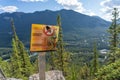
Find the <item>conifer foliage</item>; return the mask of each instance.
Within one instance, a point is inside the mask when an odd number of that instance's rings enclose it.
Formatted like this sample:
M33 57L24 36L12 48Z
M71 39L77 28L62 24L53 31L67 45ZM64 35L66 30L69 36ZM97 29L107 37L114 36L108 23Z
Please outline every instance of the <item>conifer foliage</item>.
M106 66L104 66L100 69L98 71L96 74L96 78L93 80L120 80L120 59L116 61L115 62L110 64Z
M11 56L11 60L10 58L11 62L12 76L18 78L23 78L24 80L28 79L26 78L28 77L32 74L33 70L32 64L31 64L29 56L23 44L19 39L16 33L14 23L12 18L11 20L12 28L13 32L12 45L13 51Z
M86 63L84 65L80 70L80 79L78 80L90 80L90 69Z
M93 79L96 80L120 80L120 58L119 60L120 55L119 40L119 25L117 23L118 18L119 14L118 16L119 13L117 8L114 8L114 10L112 14L113 16L112 23L109 29L109 32L111 36L110 37L110 51L109 64L105 66L104 66L100 69L99 69L95 75L97 76Z
M110 33L110 38L109 36L110 42L110 59L109 57L110 62L115 62L116 59L115 58L116 54L115 56L116 50L116 49L119 45L119 26L117 22L118 21L119 13L118 9L116 8L115 7L112 13L113 17L111 25L109 28L108 32Z
M63 39L62 30L61 23L61 19L60 15L58 15L57 20L57 24L59 27L59 32L58 43L58 47L57 45L58 49L57 51L59 58L59 64L58 69L59 69L64 72L64 68L63 64L64 66L63 56L64 50Z
M94 53L93 57L92 66L91 67L91 71L92 75L96 75L95 74L98 70L98 64L99 66L98 58L98 54L96 42L94 42L93 55Z
M57 24L59 27L59 33L57 47L57 51L55 52L51 52L50 55L50 62L51 68L52 70L57 69L63 72L64 76L67 76L68 69L69 67L70 57L70 53L65 51L64 46L63 37L61 23L61 19L60 15L58 15L57 20Z

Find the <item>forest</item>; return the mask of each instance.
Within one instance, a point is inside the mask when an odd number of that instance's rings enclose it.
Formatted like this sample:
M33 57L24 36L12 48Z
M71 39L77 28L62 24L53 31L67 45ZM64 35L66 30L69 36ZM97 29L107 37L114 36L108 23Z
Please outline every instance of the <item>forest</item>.
M105 54L100 54L99 50L98 49L98 40L95 39L91 41L91 45L94 47L80 48L80 46L69 46L69 44L64 42L63 37L63 32L61 24L61 17L62 16L58 15L56 21L58 22L55 24L59 26L59 33L57 45L57 49L58 50L54 51L47 52L46 57L46 71L55 70L61 70L66 80L120 80L120 58L119 60L120 54L120 50L119 46L120 40L119 41L120 35L120 24L118 23L119 17L119 12L117 8L114 8L112 14L111 12L112 17L112 21L111 24L108 29L107 32L109 35L107 35L109 38L107 42L109 42L109 51ZM25 46L24 44L19 38L15 29L14 20L12 17L10 21L13 35L12 33L12 40L11 44L12 48L0 48L0 57L1 55L0 62L0 67L3 71L6 76L8 77L12 77L19 78L24 80L28 80L29 76L35 73L38 73L38 61L37 56L38 54L31 53ZM108 45L106 44L102 44L102 46L104 45L108 47ZM81 52L77 51L80 50ZM84 47L86 46L84 45L83 45Z

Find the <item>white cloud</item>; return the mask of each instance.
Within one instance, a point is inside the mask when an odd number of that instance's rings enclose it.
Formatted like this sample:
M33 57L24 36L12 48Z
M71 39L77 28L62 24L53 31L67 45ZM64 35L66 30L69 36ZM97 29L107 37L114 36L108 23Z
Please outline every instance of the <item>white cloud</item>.
M103 18L110 21L112 17L112 14L113 8L118 8L119 12L120 10L120 0L105 0L100 3L100 4L102 7L101 11L103 12Z
M93 11L89 10L85 10L85 12L82 12L85 14L91 16L96 16L96 15Z
M57 3L61 5L66 9L70 9L84 14L92 16L96 14L94 13L90 10L86 10L83 6L83 5L80 1L76 0L56 0Z
M84 10L84 9L81 2L80 2L76 0L55 0L60 4L66 9L71 9L81 12L85 11Z
M43 2L47 0L21 0L19 1L28 2Z
M8 12L13 13L11 12L16 12L18 8L15 6L0 6L0 11L4 12Z

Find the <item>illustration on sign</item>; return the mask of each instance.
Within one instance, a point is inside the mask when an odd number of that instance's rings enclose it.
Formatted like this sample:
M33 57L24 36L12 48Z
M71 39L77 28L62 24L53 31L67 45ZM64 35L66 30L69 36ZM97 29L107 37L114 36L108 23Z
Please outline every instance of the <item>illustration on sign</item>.
M30 51L45 51L56 50L56 45L58 38L59 27L58 26L46 25L36 24L32 24L32 29L31 38L31 42Z

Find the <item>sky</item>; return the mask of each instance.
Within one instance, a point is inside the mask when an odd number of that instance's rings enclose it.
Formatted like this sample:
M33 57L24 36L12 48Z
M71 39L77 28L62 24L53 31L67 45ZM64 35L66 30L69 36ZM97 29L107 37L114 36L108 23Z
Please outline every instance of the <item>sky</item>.
M111 13L112 14L113 7L114 9L115 7L119 9L117 10L120 10L120 0L0 0L0 13L8 12L10 13L15 12L19 12L32 13L36 11L42 11L47 9L48 10L56 11L57 10L65 9L69 10L73 10L77 12L91 16L98 16L106 20L110 21L112 17Z

